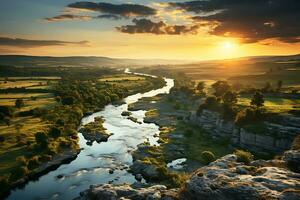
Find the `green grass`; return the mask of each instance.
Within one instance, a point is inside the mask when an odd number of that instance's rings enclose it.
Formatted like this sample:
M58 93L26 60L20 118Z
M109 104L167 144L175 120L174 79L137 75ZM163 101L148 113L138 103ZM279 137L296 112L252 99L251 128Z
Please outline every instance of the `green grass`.
M268 111L275 112L275 113L286 112L292 110L300 110L300 100L298 99L294 99L276 98L265 98L265 104L264 104ZM243 98L239 98L237 104L243 106L250 106L251 98L247 98L245 97Z

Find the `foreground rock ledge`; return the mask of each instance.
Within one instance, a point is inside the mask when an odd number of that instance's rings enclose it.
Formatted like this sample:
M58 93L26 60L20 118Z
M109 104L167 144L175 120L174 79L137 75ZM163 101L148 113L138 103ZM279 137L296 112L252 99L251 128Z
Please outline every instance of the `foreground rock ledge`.
M263 163L254 162L252 166L237 162L237 156L230 154L219 159L207 166L200 168L193 173L182 189L167 189L165 186L157 185L146 188L135 188L129 185L122 185L116 186L108 184L95 186L91 186L88 190L82 192L80 197L75 200L115 200L119 199L146 200L175 200L179 199L194 200L300 200L300 174L291 171L285 168L272 166L267 166Z
M115 186L110 184L103 184L105 185L92 186L87 190L79 194L82 195L74 200L116 200L120 199L125 200L125 199L136 200L154 200L158 199L165 200L175 200L180 199L176 196L178 195L178 191L175 189L168 190L165 186L161 185L157 185L146 188L133 188L133 186L127 184Z

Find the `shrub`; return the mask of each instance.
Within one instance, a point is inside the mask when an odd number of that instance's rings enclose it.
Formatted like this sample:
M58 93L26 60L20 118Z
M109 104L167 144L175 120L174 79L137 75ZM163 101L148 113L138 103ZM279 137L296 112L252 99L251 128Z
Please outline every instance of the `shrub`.
M35 137L36 143L43 147L44 147L46 146L48 142L48 138L46 134L43 132L39 132L35 134Z
M45 154L41 156L40 155L39 160L41 162L46 162L52 160L52 156L47 154Z
M9 176L5 175L6 176L0 176L0 187L1 185L0 190L0 194L4 191L6 191L9 187Z
M0 136L0 143L5 141L5 137L1 135Z
M27 166L28 162L26 158L23 156L18 156L16 159L16 160L19 164L23 166Z
M53 127L52 127L49 132L49 135L54 138L58 138L57 137L61 136L61 130L59 128Z
M39 156L33 156L30 160L29 158L28 165L28 169L32 170L33 169L37 168L38 167L40 163L39 158Z
M264 121L266 117L266 113L264 109L256 109L248 108L239 112L236 116L235 122L238 126L242 126L255 123Z
M250 152L242 150L237 150L233 153L237 156L237 161L240 162L244 162L242 163L248 164L253 160L253 156Z
M214 111L220 111L220 104L219 99L218 99L214 96L209 96L211 97L207 97L204 103L200 105L197 111L197 115L200 115L203 109L206 109Z
M24 102L23 99L17 99L15 102L15 107L20 108L24 106Z
M201 154L202 159L206 165L207 164L208 164L214 161L215 160L215 156L212 152L208 151L203 151Z
M23 167L19 167L15 169L13 175L12 173L11 177L13 180L17 180L24 177L25 176L29 173L29 171L27 167L25 166L21 166Z

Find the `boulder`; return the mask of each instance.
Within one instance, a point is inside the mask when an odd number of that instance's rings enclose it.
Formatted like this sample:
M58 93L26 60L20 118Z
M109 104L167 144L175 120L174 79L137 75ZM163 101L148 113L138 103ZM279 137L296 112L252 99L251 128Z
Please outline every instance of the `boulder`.
M300 174L295 173L283 168L271 167L263 167L259 168L247 166L237 162L235 155L228 155L213 162L209 165L196 170L192 176L187 182L182 194L182 199L205 200L246 200L269 199L300 199Z
M122 185L117 185L105 184L103 185L93 186L89 189L85 191L80 193L80 197L79 197L74 200L117 200L121 199L126 200L124 199L137 200L178 200L178 193L177 189L167 190L166 186L161 185L157 185L144 188L135 188L131 185L126 184Z
M291 151L286 151L284 154L283 159L287 164L289 168L290 169L296 172L300 173L300 150L289 150Z

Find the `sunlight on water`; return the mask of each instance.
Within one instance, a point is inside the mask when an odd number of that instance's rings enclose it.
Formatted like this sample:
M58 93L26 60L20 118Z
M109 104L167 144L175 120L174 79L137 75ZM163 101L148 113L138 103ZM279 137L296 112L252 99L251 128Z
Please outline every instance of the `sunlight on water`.
M139 93L125 98L125 104L118 106L108 105L101 111L93 114L82 119L82 125L94 121L94 117L103 116L105 120L104 125L108 132L113 134L108 141L99 144L95 142L90 146L86 144L86 141L79 132L80 146L83 149L75 160L68 164L62 165L57 169L39 178L39 180L30 182L22 189L14 190L8 198L10 200L23 199L21 200L38 199L58 199L62 200L71 199L79 195L79 192L85 190L92 184L98 184L110 182L114 184L127 183L131 183L135 182L135 178L125 170L132 164L132 159L131 152L141 143L147 140L153 145L158 145L157 141L158 139L153 136L159 132L159 128L157 125L144 123L140 124L133 122L120 114L127 110L130 103L137 102L140 98L153 96L164 93L168 93L174 85L174 80L165 78L166 86L160 89L150 91L143 94ZM133 111L132 115L142 122L146 111L140 110L138 111ZM114 170L113 174L108 173L110 169ZM127 68L125 73L130 73ZM136 73L140 75L146 74Z

